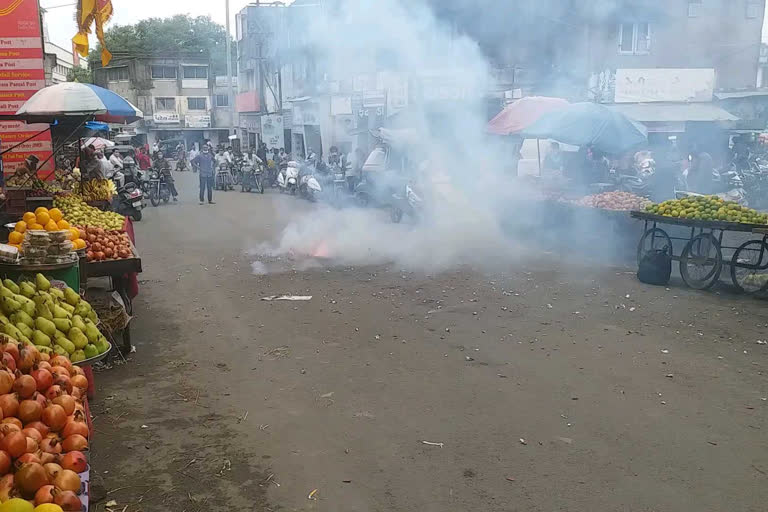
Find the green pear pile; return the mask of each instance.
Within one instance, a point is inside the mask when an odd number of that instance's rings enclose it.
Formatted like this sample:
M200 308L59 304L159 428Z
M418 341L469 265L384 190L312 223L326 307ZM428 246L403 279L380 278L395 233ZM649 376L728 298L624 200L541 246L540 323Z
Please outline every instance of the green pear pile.
M77 292L68 287L63 290L52 286L48 279L38 272L34 282L26 281L15 282L9 279L4 279L0 285L0 331L22 342L34 344L41 353L64 355L74 363L94 357L109 350L109 343L97 327L98 318L88 302L82 299Z

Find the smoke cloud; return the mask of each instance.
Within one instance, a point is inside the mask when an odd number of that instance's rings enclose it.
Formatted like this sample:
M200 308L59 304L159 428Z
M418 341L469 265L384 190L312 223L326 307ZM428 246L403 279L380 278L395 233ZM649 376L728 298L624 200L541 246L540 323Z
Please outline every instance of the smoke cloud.
M459 34L439 19L426 3L402 0L345 0L335 9L317 11L307 17L306 31L300 37L318 59L318 69L326 69L334 79L349 79L362 72L376 70L371 63L379 55L386 55L394 71L407 74L416 79L434 71L451 78L451 89L466 92L462 98L450 101L410 103L401 120L415 135L410 142L409 155L416 155L413 165L425 162L416 173L419 193L423 195L424 213L414 222L393 224L383 209L349 207L337 209L322 205L290 222L277 239L250 252L276 257L322 257L346 264L371 264L392 262L409 269L431 271L467 264L489 267L524 253L520 243L509 238L501 219L509 218L510 206L530 193L513 175L510 148L495 144L485 131L487 119L483 95L491 82L490 66L482 50L472 38ZM254 272L263 273L265 269L261 263L254 265Z

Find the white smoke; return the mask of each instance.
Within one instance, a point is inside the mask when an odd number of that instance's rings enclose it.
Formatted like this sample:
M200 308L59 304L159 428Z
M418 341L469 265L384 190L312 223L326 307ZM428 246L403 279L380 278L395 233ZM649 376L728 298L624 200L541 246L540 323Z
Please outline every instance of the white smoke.
M385 53L398 71L416 78L434 70L452 78L452 90L466 91L466 97L459 101L443 101L436 110L434 103L428 112L419 105L408 105L409 128L416 134L411 152L427 160L430 164L418 173L426 211L416 222L403 225L393 224L382 209L345 208L340 210L322 206L295 219L282 232L276 242L253 251L272 256L291 255L322 256L350 265L395 262L403 267L433 271L463 264L491 265L519 254L520 249L506 238L500 224L503 214L521 193L519 183L512 179L511 156L493 145L485 130L485 108L482 97L491 82L488 64L474 40L455 33L438 21L428 6L419 1L399 0L346 0L337 8L312 16L302 37L320 57L318 68L327 69L334 79L349 79L363 71L370 71L370 57Z

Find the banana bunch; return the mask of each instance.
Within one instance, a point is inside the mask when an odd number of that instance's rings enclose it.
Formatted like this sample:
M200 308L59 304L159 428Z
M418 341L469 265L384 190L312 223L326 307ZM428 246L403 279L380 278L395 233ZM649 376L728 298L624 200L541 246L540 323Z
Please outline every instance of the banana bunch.
M93 201L109 201L116 192L115 186L111 180L101 179L103 180L91 180L82 184L82 197L86 202Z

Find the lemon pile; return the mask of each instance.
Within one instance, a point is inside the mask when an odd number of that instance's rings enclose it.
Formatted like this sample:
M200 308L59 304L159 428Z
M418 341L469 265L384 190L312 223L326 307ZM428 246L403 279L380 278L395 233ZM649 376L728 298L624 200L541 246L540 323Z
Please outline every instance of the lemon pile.
M645 208L647 212L663 216L697 220L714 221L721 221L751 224L768 224L768 214L743 206L731 201L726 201L718 196L693 196L687 198L665 201L661 203L649 205Z

